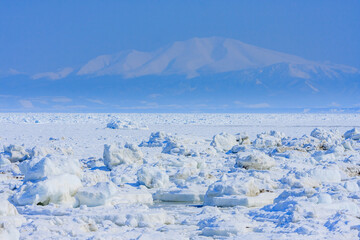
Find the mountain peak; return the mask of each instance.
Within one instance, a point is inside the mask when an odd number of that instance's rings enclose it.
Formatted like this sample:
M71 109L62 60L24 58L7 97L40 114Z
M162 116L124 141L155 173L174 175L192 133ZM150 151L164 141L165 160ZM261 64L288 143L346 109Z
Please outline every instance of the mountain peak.
M162 76L173 75L177 75L186 76L186 78L192 78L197 76L264 68L276 64L288 64L288 74L293 77L307 79L311 74L316 74L320 71L329 76L337 76L337 72L352 73L358 73L357 69L351 67L326 63L319 63L296 56L271 50L258 47L233 39L218 37L214 37L200 38L196 37L183 41L177 41L160 48L153 51L145 52L134 50L129 50L123 51L113 54L101 55L92 59L76 71L76 75L82 76L87 75L94 76L117 75L127 78L131 78L152 75ZM60 72L50 72L35 74L32 78L38 78L47 77L53 79L59 79L67 76L72 71ZM72 68L64 68L68 70Z
M77 73L79 75L121 75L126 78L138 77L148 75L184 75L188 78L196 77L202 74L210 74L237 71L248 69L255 69L281 63L291 64L292 73L298 76L306 78L307 74L295 68L298 65L306 66L310 69L324 64L318 63L304 59L300 57L258 47L244 43L238 40L218 37L209 37L207 38L194 38L183 41L177 41L166 46L150 52L144 52L133 50L120 52L116 54L99 56L91 60L80 69Z

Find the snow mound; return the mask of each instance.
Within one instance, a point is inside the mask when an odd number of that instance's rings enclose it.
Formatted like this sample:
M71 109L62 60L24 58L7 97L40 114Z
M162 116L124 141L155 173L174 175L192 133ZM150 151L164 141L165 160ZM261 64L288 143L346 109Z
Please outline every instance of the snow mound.
M13 200L16 204L21 205L31 205L35 204L42 205L48 205L49 203L60 204L70 206L74 206L76 202L74 196L79 188L82 186L80 179L76 175L66 174L61 175L48 177L44 180L39 182L33 183L29 181L23 185L21 187L17 193L13 196Z
M159 168L144 166L137 173L137 179L139 183L139 184L144 185L149 188L166 188L170 184L169 180L169 176L167 175L165 171L159 169Z
M40 180L47 177L59 175L67 173L68 174L72 174L81 177L82 173L81 165L79 161L72 158L67 157L63 156L48 155L43 158L35 158L24 162L19 165L20 170L24 175L24 181L33 181Z
M115 166L122 164L132 164L138 162L142 162L143 154L139 148L133 144L125 144L124 147L117 147L119 146L105 144L104 147L103 157L104 163L109 169L111 169Z
M246 156L239 155L236 160L236 166L238 167L242 167L246 169L266 170L267 170L276 165L276 164L275 160L271 157L262 152L258 151L254 151L254 152Z
M223 133L218 134L213 136L213 139L211 143L209 144L219 151L228 151L234 146L239 144L239 142L237 140L236 136L226 133L223 132Z

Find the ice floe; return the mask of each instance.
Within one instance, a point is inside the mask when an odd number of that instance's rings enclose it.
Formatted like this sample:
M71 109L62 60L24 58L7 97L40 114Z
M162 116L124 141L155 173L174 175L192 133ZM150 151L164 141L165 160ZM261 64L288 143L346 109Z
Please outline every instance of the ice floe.
M357 239L360 235L360 144L358 125L359 115L315 115L187 114L36 114L32 115L12 114L0 114L0 123L5 124L0 130L0 142L4 147L0 155L0 239L41 239L45 238L106 239L121 237L125 239L191 239L224 238L237 239ZM146 131L140 123L150 125Z

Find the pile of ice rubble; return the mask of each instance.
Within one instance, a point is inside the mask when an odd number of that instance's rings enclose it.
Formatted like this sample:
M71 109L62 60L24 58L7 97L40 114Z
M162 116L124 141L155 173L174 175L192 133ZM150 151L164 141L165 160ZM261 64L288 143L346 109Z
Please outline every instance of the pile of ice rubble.
M139 129L143 130L147 130L149 128L145 125L141 125L135 122L131 121L119 120L113 119L107 124L107 128L114 129L126 129L139 130Z
M2 185L9 186L1 193L0 212L0 238L9 239L19 239L19 229L26 220L18 211L25 213L36 208L47 209L73 209L73 215L85 212L90 208L113 209L109 211L102 210L105 215L93 214L86 224L88 232L96 232L101 221L107 220L119 226L138 227L156 227L175 224L187 226L193 224L197 226L193 233L208 236L226 236L262 233L266 235L271 233L286 234L315 235L326 232L331 237L342 235L360 237L360 131L354 128L343 134L338 132L317 128L309 134L299 138L291 138L275 131L261 133L252 141L246 133L234 135L223 133L215 135L212 140L182 137L161 132L155 132L139 144L130 143L122 144L105 144L102 159L75 159L70 149L45 149L36 147L32 149L13 145L5 146L0 156L1 176ZM159 208L148 207L159 202L178 202L203 205L194 216L188 218L171 213Z

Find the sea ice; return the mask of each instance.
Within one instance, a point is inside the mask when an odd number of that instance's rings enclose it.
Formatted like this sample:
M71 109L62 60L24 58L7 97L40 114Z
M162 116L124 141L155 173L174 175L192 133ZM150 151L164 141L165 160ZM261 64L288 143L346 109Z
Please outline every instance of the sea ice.
M139 183L140 184L144 185L149 188L164 188L169 186L170 185L169 178L165 171L155 167L145 166L144 165L137 173L137 179Z
M236 136L226 133L223 132L214 136L212 141L211 144L213 147L220 151L228 151L234 146L239 144L239 142L237 140Z
M82 186L81 181L76 175L66 174L59 175L48 177L41 181L33 183L29 181L24 184L13 197L14 202L19 205L30 205L35 204L42 205L46 205L51 203L67 205L68 206L72 206L76 205L76 201L74 196L80 187Z
M243 154L238 156L236 160L236 166L238 167L242 167L246 169L248 169L267 170L276 165L276 164L275 160L271 157L262 152L258 151L254 151L247 156L243 156Z
M75 175L81 178L82 172L80 162L71 157L62 156L56 155L48 155L45 157L39 157L29 160L22 162L19 166L21 171L24 176L24 181L33 181L40 180L47 177L59 175L66 173Z
M115 166L122 164L130 164L143 161L142 160L143 154L139 148L133 144L125 144L124 147L118 147L115 145L111 145L105 144L104 146L104 150L103 154L104 164L110 169L111 169Z
M114 239L120 237L126 239L203 239L207 238L252 239L358 239L360 233L360 142L358 138L359 114L151 114L0 114L0 141L5 146L0 155L0 239L66 239ZM103 127L115 119L123 130L113 130ZM131 122L149 124L149 131L137 128Z

